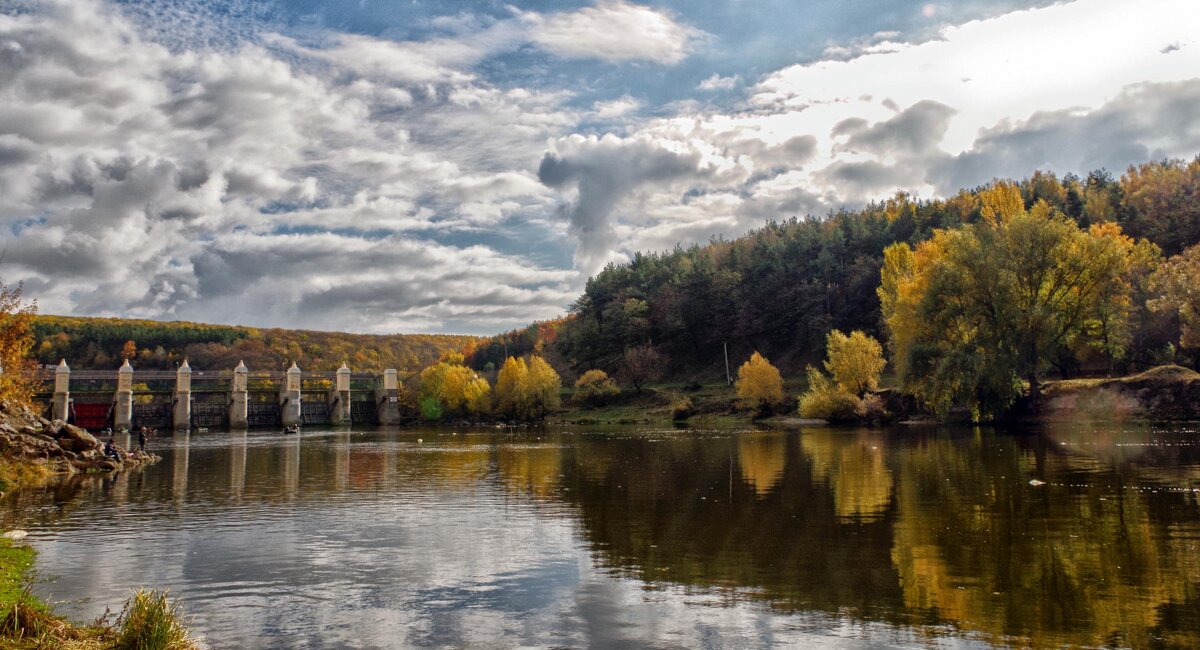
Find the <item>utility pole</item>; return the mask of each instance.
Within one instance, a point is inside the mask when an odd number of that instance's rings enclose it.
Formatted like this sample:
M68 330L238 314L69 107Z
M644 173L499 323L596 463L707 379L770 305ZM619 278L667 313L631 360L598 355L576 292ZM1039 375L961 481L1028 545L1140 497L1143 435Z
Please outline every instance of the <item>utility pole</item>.
M727 341L724 341L723 344L726 375L727 381L727 385L731 385L732 383L730 372L728 356L728 352Z

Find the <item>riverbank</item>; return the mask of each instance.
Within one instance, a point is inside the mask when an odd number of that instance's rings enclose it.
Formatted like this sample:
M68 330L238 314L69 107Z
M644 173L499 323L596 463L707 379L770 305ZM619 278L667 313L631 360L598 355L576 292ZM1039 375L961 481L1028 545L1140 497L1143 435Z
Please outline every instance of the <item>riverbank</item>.
M1079 379L1047 382L1043 389L1043 399L1039 409L1040 417L1047 419L1059 419L1085 417L1091 419L1116 419L1139 418L1160 421L1179 421L1200 420L1200 373L1177 365L1167 365L1153 368L1138 374L1116 378Z
M174 606L161 593L139 591L130 598L115 623L103 618L89 625L78 625L54 614L49 606L31 593L36 550L19 542L25 537L25 531L13 530L0 535L0 649L46 648L91 650L98 649L190 650L196 647ZM59 420L51 421L35 415L26 408L0 402L0 495L85 473L106 473L138 468L162 460L158 455L116 448L115 454L105 455L103 443L85 430Z
M115 455L105 455L104 443L83 429L59 420L52 421L34 414L28 408L0 403L0 494L24 486L34 485L58 476L67 476L79 473L119 471L143 466L161 460L159 456L138 450L130 451L117 448Z
M1175 365L1165 365L1125 377L1052 380L1042 384L1042 400L1035 414L1026 398L1003 420L1009 422L1030 422L1068 418L1111 419L1137 418L1160 421L1200 421L1200 373ZM806 388L801 380L785 381L785 401L770 418L755 418L753 412L740 406L734 387L723 384L664 384L645 388L640 392L626 390L603 405L581 404L564 395L563 408L547 417L548 424L614 425L686 423L690 426L730 426L754 424L788 428L827 424L823 421L800 418L795 411L796 399ZM913 398L892 388L877 392L887 411L885 422L928 422L936 419ZM960 409L952 414L952 421L966 420L970 415Z
M11 531L0 538L0 648L11 650L39 650L49 648L61 650L195 650L199 647L184 624L177 605L170 602L165 593L139 590L127 600L119 616L112 622L107 615L87 625L78 625L54 614L49 606L31 593L36 552L32 547L17 543L22 531Z

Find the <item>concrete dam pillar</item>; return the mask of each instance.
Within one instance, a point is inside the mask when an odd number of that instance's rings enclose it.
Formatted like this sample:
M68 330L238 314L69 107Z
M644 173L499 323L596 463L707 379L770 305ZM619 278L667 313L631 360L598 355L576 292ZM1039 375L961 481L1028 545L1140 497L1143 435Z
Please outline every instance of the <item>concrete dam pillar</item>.
M391 425L400 424L400 413L398 399L399 384L397 369L386 369L383 376L382 387L376 389L376 402L378 410L378 424Z
M284 390L280 392L279 399L281 405L280 414L282 425L286 427L302 424L301 395L301 371L294 362L285 374L286 376Z
M114 429L118 432L131 430L132 424L133 400L132 386L133 382L133 369L127 358L118 371L117 390L115 400Z
M243 361L239 361L238 365L233 371L228 420L230 429L243 429L248 428L248 370Z
M329 392L327 404L330 414L329 418L330 424L336 425L351 424L351 403L350 386L351 372L344 362L336 372L335 387Z
M70 413L70 398L69 394L70 374L70 369L63 358L55 371L55 385L52 409L52 419L62 420L64 421L68 420Z
M172 424L174 430L190 430L191 422L191 376L192 372L187 360L185 359L177 371L177 379Z

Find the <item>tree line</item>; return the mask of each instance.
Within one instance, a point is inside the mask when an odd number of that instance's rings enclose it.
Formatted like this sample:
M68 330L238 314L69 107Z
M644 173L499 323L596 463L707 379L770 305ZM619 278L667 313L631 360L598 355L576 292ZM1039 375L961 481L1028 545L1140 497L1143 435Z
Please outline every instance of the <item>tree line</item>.
M1200 305L1186 305L1186 286L1195 280L1194 246L1200 241L1200 160L1168 160L1132 166L1118 178L1102 169L1081 177L1039 171L1020 181L1000 180L941 199L920 200L904 192L860 209L769 223L741 237L655 253L636 253L628 263L611 264L591 279L565 319L534 325L479 343L466 361L479 370L494 361L498 347L513 355L539 350L568 376L598 368L614 376L627 370L628 350L648 347L662 355L665 372L675 377L725 378L725 353L735 368L757 350L790 374L821 361L830 331L855 332L886 342L897 371L906 372L910 356L923 372L967 359L969 348L944 347L932 357L937 341L905 338L904 311L925 298L879 291L893 279L904 250L921 259L937 248L963 262L958 274L939 272L936 296L1004 289L1006 300L1023 300L1020 290L1052 293L1014 304L992 306L1000 311L985 316L1024 327L1023 352L1013 352L1010 368L1025 381L1049 370L1059 375L1122 373L1174 361L1194 366L1200 359L1200 328L1193 324ZM1014 283L1022 267L1056 275L1059 293L1038 283L1051 276L1027 277L1023 286L986 286L988 269L1004 267ZM917 314L937 318L939 325L971 326L971 318L949 310ZM971 401L1000 404L1010 399L1012 386L993 386ZM1039 300L1069 310L1021 324L1013 320L1041 314ZM1014 340L977 341L977 345L1006 355ZM1174 269L1174 290L1170 292L1164 269ZM974 382L1008 381L1007 373ZM1050 248L1018 250L1026 244ZM996 367L983 363L980 373Z
M479 337L456 335L372 335L271 328L259 328L128 319L45 316L32 317L33 357L40 364L54 364L64 357L73 368L110 369L119 366L126 357L138 369L172 369L186 357L193 367L208 369L232 369L242 360L252 370L282 369L294 361L304 370L335 370L344 362L356 371L380 371L388 368L415 371L434 363L447 351L469 348Z

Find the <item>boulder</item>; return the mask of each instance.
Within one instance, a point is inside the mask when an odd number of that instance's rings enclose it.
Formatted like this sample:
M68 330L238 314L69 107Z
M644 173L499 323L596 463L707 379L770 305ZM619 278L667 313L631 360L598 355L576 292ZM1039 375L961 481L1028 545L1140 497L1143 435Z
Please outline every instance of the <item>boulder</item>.
M93 436L85 430L74 425L63 423L51 434L60 440L64 448L78 452L99 447L101 443ZM60 420L54 423L59 424Z

